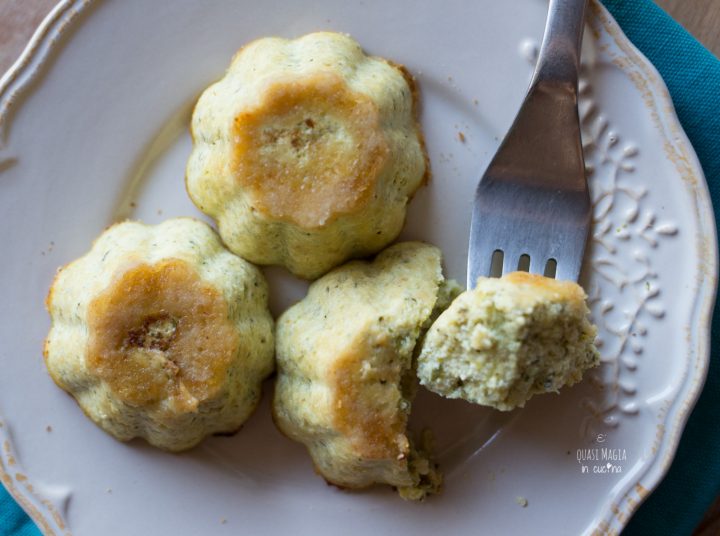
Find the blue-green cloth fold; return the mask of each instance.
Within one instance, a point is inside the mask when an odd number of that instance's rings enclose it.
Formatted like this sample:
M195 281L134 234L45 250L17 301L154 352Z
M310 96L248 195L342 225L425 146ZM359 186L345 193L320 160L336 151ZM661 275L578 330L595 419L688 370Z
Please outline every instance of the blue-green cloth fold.
M671 18L650 0L602 0L629 38L656 67L667 84L681 122L698 155L708 181L714 208L720 203L720 62ZM624 536L679 536L690 535L713 500L720 492L720 424L717 417L720 406L720 317L716 309L713 322L712 345L713 352L708 377L700 399L689 420L670 471L657 489L640 508L624 532ZM0 536L38 536L39 532L32 522L13 501L4 488L0 485Z
M40 532L24 511L17 505L2 485L0 485L0 536L40 536Z
M720 201L720 61L691 36L676 22L650 0L601 0L636 47L654 64L667 85L681 123L698 156L707 179L714 209L717 215ZM720 492L720 402L720 315L716 304L712 326L711 357L708 375L703 391L685 429L674 461L666 477L633 517L624 532L623 536L682 536L691 534L714 499Z

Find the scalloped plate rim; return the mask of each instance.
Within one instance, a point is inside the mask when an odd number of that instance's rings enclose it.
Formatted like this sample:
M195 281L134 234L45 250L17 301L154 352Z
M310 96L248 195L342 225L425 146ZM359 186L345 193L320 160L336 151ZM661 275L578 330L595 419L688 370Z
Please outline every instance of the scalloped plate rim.
M624 33L609 11L597 0L593 0L590 7L605 18L607 22L614 25L616 32L611 33L618 47L635 55L631 60L634 65L646 70L655 93L654 98L661 100L666 109L666 113L659 113L657 120L663 127L672 129L676 139L675 147L685 148L690 171L695 179L695 198L698 210L696 217L702 221L704 216L710 220L708 226L700 226L705 234L712 255L707 261L708 268L702 280L697 284L694 298L693 317L699 317L701 322L690 336L696 343L689 353L697 352L697 362L699 366L694 368L696 374L688 374L682 387L663 418L667 432L651 463L638 475L637 482L626 486L619 500L613 502L603 520L608 523L618 522L617 528L621 530L626 526L631 517L659 485L667 474L675 458L683 432L701 394L707 377L710 360L712 318L718 290L718 267L720 263L716 222L706 178L698 157L677 116L674 104L668 89L658 70ZM623 503L628 504L627 517L621 520L616 512ZM650 487L643 490L639 480L652 474ZM635 491L639 499L633 503L629 502L631 490ZM671 429L666 426L672 419L674 425ZM703 295L703 286L708 294ZM689 360L687 366L692 370ZM686 394L684 400L680 393ZM662 450L667 454L662 456Z

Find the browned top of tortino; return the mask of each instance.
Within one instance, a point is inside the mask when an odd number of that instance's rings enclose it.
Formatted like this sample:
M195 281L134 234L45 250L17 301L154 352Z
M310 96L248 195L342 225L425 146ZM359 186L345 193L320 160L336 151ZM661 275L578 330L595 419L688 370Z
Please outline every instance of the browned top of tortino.
M382 129L379 110L369 97L351 90L345 81L333 73L323 72L276 82L267 89L260 104L253 109L240 113L234 121L234 167L237 180L252 193L252 208L275 219L287 221L308 229L320 227L339 215L358 211L369 202L375 191L375 184L389 158L390 148Z
M195 411L200 404L219 395L229 367L238 350L239 336L228 315L228 305L220 293L202 280L194 268L184 261L172 259L152 264L141 264L125 271L88 305L89 338L87 360L88 370L103 380L121 401L134 406L150 406L167 399L174 411Z
M386 333L360 333L334 362L330 377L330 386L334 401L334 423L342 433L350 437L354 448L361 457L369 459L403 461L409 453L410 445L405 433L407 425L408 411L401 410L402 398L401 392L403 365L391 337ZM366 359L369 354L375 356L374 367L367 367Z

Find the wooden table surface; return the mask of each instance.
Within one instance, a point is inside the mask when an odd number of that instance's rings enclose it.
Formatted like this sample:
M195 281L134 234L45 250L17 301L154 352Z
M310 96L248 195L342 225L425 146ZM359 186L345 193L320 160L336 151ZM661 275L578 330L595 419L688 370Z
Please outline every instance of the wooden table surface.
M0 73L4 72L16 59L26 44L35 28L58 0L0 0ZM717 56L720 57L720 0L656 0L656 3L668 12ZM710 509L702 523L698 527L695 536L715 536L720 534L720 497Z

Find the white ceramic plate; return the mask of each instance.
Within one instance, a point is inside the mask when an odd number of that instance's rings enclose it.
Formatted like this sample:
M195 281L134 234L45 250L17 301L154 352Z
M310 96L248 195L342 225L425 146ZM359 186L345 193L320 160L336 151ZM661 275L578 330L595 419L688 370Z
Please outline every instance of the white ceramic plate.
M716 280L715 228L705 182L696 158L675 117L667 91L654 68L631 46L602 6L591 4L584 58L582 118L596 214L585 280L602 340L603 367L583 383L556 396L536 397L524 410L507 415L420 393L413 420L433 426L447 483L443 494L422 504L406 504L386 488L350 494L327 486L314 473L302 447L284 438L273 428L266 402L235 438L212 438L185 455L168 455L137 441L122 445L95 427L45 373L40 350L49 324L42 302L56 267L84 253L106 224L128 216L152 223L174 215L199 215L184 193L183 168L191 146L187 128L191 106L203 88L220 76L234 51L249 40L266 35L297 36L319 28L349 32L369 51L403 62L418 78L423 92L423 121L434 173L433 181L413 201L404 237L423 239L443 247L448 274L463 281L471 195L478 178L514 116L529 80L534 54L543 29L546 4L541 0L494 1L257 1L134 0L61 2L36 34L27 52L0 83L0 124L4 135L0 152L0 247L3 253L0 348L0 477L47 534L338 534L546 534L617 533L668 468L687 417L700 390L707 367L709 321ZM304 285L270 269L275 314L304 293Z

